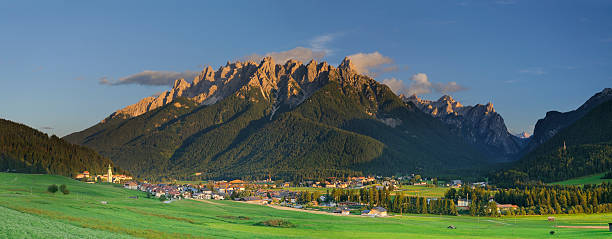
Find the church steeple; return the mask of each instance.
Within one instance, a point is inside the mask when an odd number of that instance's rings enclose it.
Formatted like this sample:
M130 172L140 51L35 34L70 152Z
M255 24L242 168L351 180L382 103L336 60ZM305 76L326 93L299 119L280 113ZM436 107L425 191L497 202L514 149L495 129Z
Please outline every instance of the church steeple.
M112 168L110 164L109 163L108 170L107 177L108 175L107 181L112 183L113 181Z

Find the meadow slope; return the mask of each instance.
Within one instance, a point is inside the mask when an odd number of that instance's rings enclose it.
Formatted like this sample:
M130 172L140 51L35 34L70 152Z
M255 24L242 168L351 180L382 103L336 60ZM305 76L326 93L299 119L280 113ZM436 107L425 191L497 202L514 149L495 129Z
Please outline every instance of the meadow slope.
M96 238L127 236L149 238L347 238L404 238L414 236L421 238L535 238L548 237L551 230L555 231L555 237L564 238L609 238L612 234L604 229L553 228L554 224L546 220L547 216L528 216L512 218L481 218L464 216L411 215L382 218L343 217L281 210L263 206L227 201L217 201L213 204L189 200L176 201L168 204L162 203L158 200L145 198L143 193L124 189L113 185L87 184L59 176L0 173L0 210L8 212L8 216L2 218L0 224L11 225L23 225L15 230L0 230L0 237L12 237L21 233L25 237L46 238L73 232L77 235L87 235ZM612 221L612 214L598 214L596 215L557 215L556 224L562 226L603 226ZM256 225L260 222L272 219L285 219L296 226L291 228L277 228ZM71 191L68 195L46 193L47 185L52 184L66 184ZM454 225L457 229L446 229L450 225ZM31 233L42 230L46 233ZM139 195L138 199L129 198ZM109 202L102 205L101 201Z

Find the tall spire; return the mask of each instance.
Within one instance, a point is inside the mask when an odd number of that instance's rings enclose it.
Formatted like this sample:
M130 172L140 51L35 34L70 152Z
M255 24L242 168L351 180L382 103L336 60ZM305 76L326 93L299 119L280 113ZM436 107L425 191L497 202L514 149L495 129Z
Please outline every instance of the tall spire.
M107 181L112 183L113 181L112 168L110 164L109 163L108 170L107 177L108 175Z

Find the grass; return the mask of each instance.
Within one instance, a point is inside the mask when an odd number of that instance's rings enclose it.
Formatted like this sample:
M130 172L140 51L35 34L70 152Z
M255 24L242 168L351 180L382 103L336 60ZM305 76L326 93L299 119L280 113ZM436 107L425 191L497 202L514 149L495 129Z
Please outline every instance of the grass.
M295 225L289 221L281 219L273 219L269 220L263 221L262 222L255 224L258 225L264 226L275 227L288 228L295 227Z
M400 188L401 192L406 196L418 196L422 197L435 198L444 197L445 193L449 190L449 187L436 187L421 185L404 185L400 186Z
M595 184L600 184L604 182L612 183L612 179L601 179L605 174L606 173L601 173L599 174L595 174L587 176L576 178L558 182L551 183L551 184L556 185L576 185Z
M4 215L0 221L0 238L24 237L29 238L110 238L131 237L156 238L402 238L410 237L429 238L536 238L550 237L549 231L554 230L557 238L610 238L611 233L602 229L553 228L553 224L564 225L592 225L603 226L612 221L612 214L582 215L556 215L556 222L547 222L547 216L526 216L514 218L481 218L465 216L410 215L382 218L374 218L322 215L305 212L280 210L263 206L230 201L215 201L211 203L188 200L175 201L169 204L162 203L158 200L145 198L143 193L109 185L87 184L59 176L0 173L0 213ZM47 186L53 183L67 185L71 193L67 195L46 193ZM257 225L263 222L273 222L275 220L294 226L289 228ZM458 229L446 229L452 224ZM131 200L130 196L141 196ZM100 201L109 202L104 205Z

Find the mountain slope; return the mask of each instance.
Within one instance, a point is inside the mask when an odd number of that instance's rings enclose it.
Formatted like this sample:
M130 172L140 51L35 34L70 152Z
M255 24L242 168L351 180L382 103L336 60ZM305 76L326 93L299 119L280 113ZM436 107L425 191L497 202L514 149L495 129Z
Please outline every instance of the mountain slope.
M43 133L29 127L25 125L2 119L0 119L0 171L22 172L29 173L47 173L68 176L87 170L93 173L100 173L105 172L109 164L113 165L110 160L101 156L94 151L88 148L71 144L59 138L54 135L50 137ZM122 170L115 169L117 172Z
M451 97L447 95L442 96L439 100L435 101L424 100L419 98L415 95L409 97L401 96L404 102L410 102L417 106L420 110L440 120L450 126L452 131L480 149L495 161L507 161L514 160L525 144L525 141L509 133L506 127L503 118L494 109L491 103L484 105L478 104L474 106L465 106L455 100Z
M566 127L518 161L513 169L498 173L495 177L497 182L504 184L512 184L518 182L526 182L531 180L549 182L559 181L567 179L591 174L605 172L612 168L612 99L604 103L601 103L572 124Z
M216 92L225 92L211 103L191 94L181 93L165 104L135 116L116 112L102 122L86 130L66 136L67 140L92 147L137 175L155 180L163 177L186 178L197 172L204 178L265 177L269 175L289 179L353 175L369 173L430 172L469 167L482 162L483 156L461 139L450 132L446 125L415 109L413 105L405 104L385 86L368 77L357 74L348 58L337 68L321 63L310 62L306 65L291 60L283 65L276 65L267 57L254 69L250 67L235 68L234 77L224 78L225 86L217 88ZM223 76L224 67L218 71L207 75ZM228 66L249 65L254 63L228 63ZM176 92L181 83L179 79L171 91ZM192 83L183 92L191 91L196 84Z
M574 123L574 122L582 117L594 108L603 103L612 99L612 88L606 88L593 96L577 109L575 110L563 113L556 111L551 111L547 112L545 118L537 120L533 135L530 139L529 143L525 150L525 153L529 152L548 140L564 128Z

